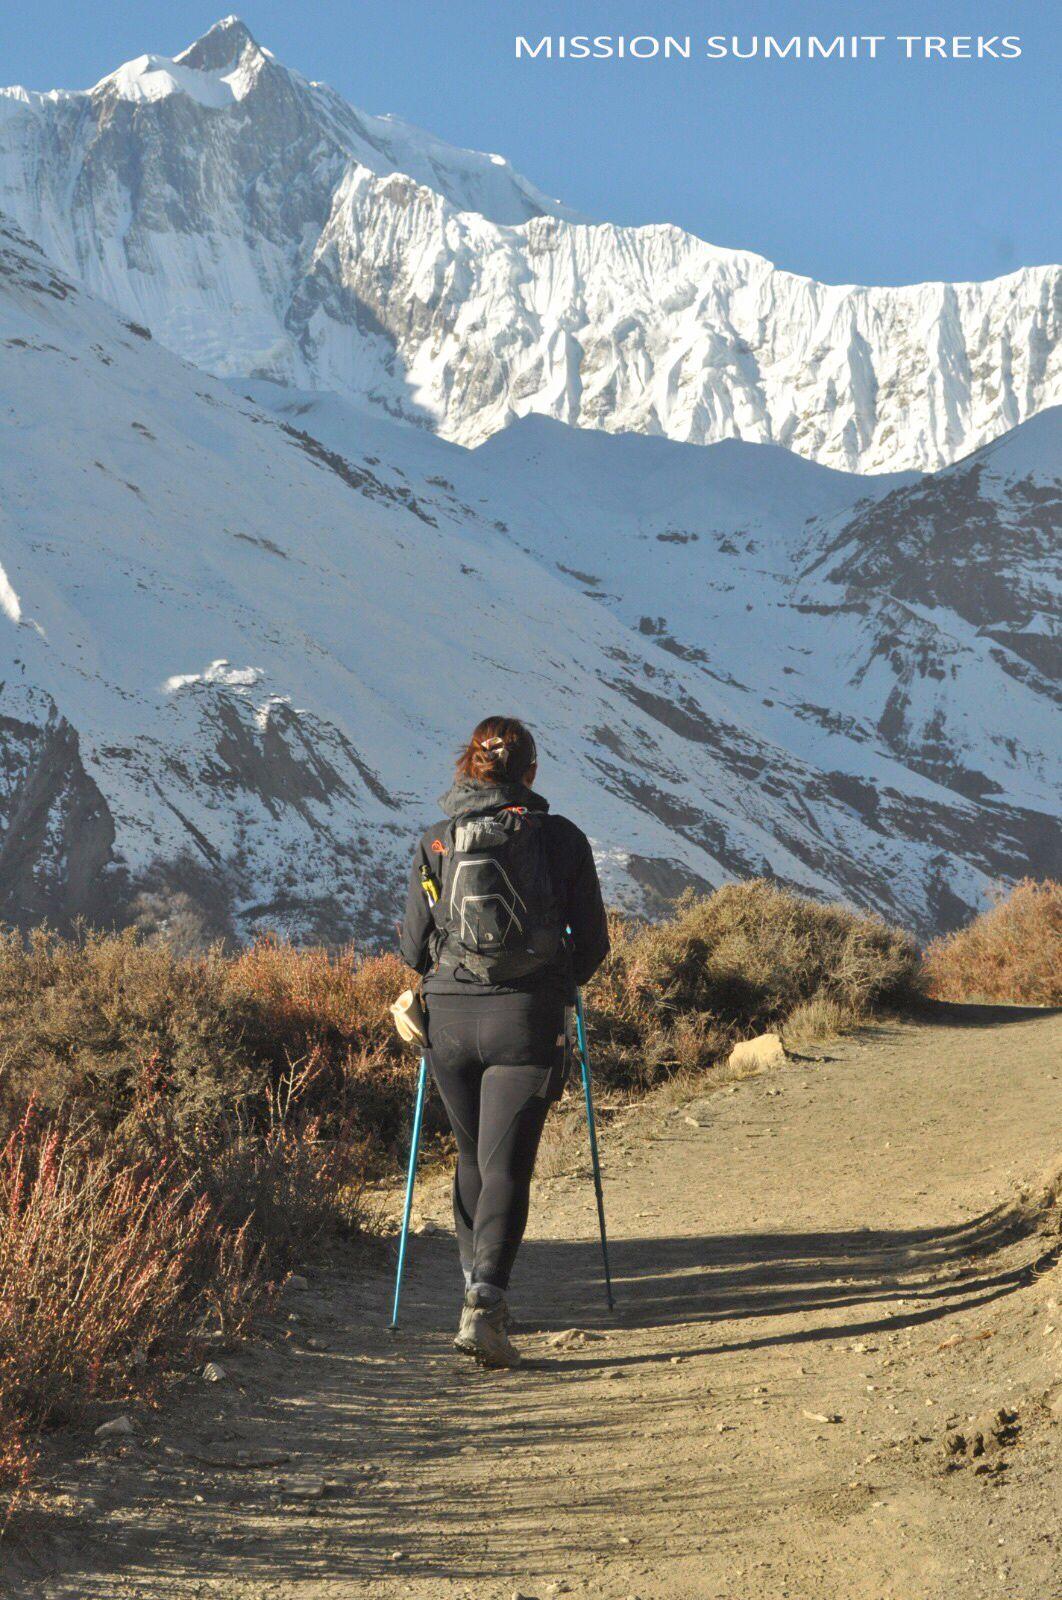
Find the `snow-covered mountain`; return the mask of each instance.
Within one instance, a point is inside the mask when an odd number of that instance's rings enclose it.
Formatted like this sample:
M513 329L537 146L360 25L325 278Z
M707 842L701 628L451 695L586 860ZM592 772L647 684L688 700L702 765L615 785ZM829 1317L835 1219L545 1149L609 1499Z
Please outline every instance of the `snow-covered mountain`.
M864 472L939 468L1062 400L1062 274L1057 266L1028 268L992 282L888 288L834 287L778 270L756 254L718 249L674 227L593 225L542 195L500 158L454 149L393 118L367 116L280 64L231 16L176 58L141 55L84 93L0 91L0 204L54 261L178 353L215 374L268 377L338 395L465 444L477 444L522 416L540 414L589 429L638 432L702 444L729 438L782 445L818 463Z
M883 755L982 805L977 809L920 807L924 839L948 854L984 849L982 864L1006 879L1007 839L1022 839L1031 872L1057 873L1062 856L1058 831L1060 667L1058 550L1062 545L1062 408L1055 408L939 474L853 481L774 450L732 443L681 453L663 442L578 435L546 423L496 437L475 453L514 497L546 503L533 525L535 551L666 651L743 693L740 716L747 727L825 768L829 786L873 828L900 836L914 824L908 799L881 777ZM945 923L959 912L941 883L935 913Z
M993 881L1054 865L1057 743L1044 711L1049 577L1042 546L1059 508L1059 414L1044 415L960 465L929 478L863 479L817 466L780 449L732 443L706 448L588 433L529 418L475 451L357 412L338 398L265 384L228 385L188 365L49 262L15 225L3 224L0 248L0 921L126 913L140 893L179 886L240 933L267 926L310 937L391 934L413 835L432 816L456 744L480 714L502 708L527 716L540 739L543 790L591 831L610 897L650 908L683 885L765 872L818 896L842 896L926 930L951 924L982 900ZM970 571L970 586L954 590L947 548Z

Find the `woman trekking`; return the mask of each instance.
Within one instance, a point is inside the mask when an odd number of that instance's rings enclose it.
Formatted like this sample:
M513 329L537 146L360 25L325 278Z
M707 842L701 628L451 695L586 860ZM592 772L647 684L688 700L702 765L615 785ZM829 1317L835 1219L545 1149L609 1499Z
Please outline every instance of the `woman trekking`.
M609 951L607 923L589 840L570 820L549 813L548 801L533 791L538 759L532 734L518 719L493 716L480 722L459 758L453 785L440 802L447 819L424 832L415 852L400 946L403 958L422 976L428 1060L458 1146L452 1203L466 1289L455 1345L487 1365L515 1366L521 1358L510 1339L506 1291L527 1220L531 1179L542 1129L550 1106L564 1089L566 1047L565 1011Z

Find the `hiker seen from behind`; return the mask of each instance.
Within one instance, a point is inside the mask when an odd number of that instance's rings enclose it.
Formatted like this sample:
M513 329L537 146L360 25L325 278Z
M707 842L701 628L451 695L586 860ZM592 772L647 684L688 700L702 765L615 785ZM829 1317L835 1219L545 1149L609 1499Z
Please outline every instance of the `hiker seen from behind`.
M607 921L589 840L573 822L553 812L535 788L538 752L529 729L515 718L492 716L481 721L459 757L453 784L440 803L446 817L425 831L415 851L400 946L403 959L421 975L427 1059L458 1146L452 1205L466 1288L455 1346L488 1365L515 1366L521 1358L509 1335L508 1288L527 1221L532 1174L547 1113L563 1091L566 1066L566 1010L609 952Z

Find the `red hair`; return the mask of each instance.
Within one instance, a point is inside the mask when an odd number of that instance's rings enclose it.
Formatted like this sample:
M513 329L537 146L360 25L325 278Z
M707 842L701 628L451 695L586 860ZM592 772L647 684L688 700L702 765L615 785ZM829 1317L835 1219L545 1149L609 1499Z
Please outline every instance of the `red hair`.
M466 746L460 751L456 769L456 777L484 783L521 782L537 763L537 751L534 739L527 727L515 718L492 716L484 719L478 724Z

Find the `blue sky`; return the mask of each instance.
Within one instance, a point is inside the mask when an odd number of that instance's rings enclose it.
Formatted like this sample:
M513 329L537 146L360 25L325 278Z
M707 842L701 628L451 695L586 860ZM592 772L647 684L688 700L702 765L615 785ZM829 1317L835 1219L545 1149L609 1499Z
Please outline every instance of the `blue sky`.
M365 110L395 112L458 144L500 151L543 188L595 217L623 222L672 221L717 244L757 250L784 267L834 282L908 282L927 278L978 279L1061 257L1058 150L1062 147L1058 16L1049 0L869 0L857 6L845 0L537 0L249 0L237 9L262 43L308 76L324 79ZM0 14L0 81L37 88L86 86L129 57L148 51L173 55L231 7L234 0L98 0L90 7L67 0L38 0ZM856 61L516 62L512 45L517 33L691 34L696 44L710 34L851 34L887 34L885 59ZM1026 53L1017 61L900 61L896 34L940 35L1019 34Z

